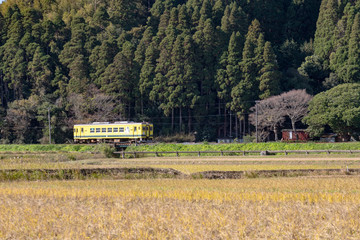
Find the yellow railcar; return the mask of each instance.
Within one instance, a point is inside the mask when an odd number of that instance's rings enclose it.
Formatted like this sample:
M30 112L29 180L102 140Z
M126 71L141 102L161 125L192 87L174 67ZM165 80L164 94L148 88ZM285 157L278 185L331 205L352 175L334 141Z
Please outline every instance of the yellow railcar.
M110 143L137 142L145 142L153 140L153 124L144 122L134 122L122 121L113 123L105 122L94 122L90 124L80 124L74 125L73 134L74 132L74 143L97 143L101 142Z

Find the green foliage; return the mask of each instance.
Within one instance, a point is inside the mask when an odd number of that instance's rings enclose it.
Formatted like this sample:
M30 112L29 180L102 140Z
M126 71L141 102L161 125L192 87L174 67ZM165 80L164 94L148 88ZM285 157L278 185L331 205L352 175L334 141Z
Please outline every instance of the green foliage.
M195 136L192 134L183 134L179 133L171 136L159 136L154 139L154 141L159 142L171 143L172 142L195 142Z
M360 147L360 142L342 143L318 143L314 142L300 143L269 142L263 143L256 143L251 142L247 143L242 143L220 144L205 143L193 144L176 144L162 143L150 145L136 146L127 147L126 151L132 152L135 151L142 151L161 152L172 151L170 152L179 151L263 151L267 150L270 151L293 150L358 150Z
M354 136L360 129L360 84L354 84L343 84L321 93L315 96L309 105L309 114L304 118L304 122L309 125L309 131L315 136L321 135L325 127L328 126L336 133L343 136L349 135Z
M156 133L173 135L177 132L191 134L196 131L197 140L213 140L219 135L227 135L229 110L236 112L243 121L248 122L246 117L256 100L294 89L305 89L315 94L345 82L359 82L359 4L355 1L319 0L276 0L240 1L200 0L162 1L158 0L82 1L53 0L46 1L7 0L0 5L0 104L4 111L2 124L1 141L10 143L21 142L31 143L46 142L48 133L45 107L51 107L51 118L53 139L57 144L71 141L71 125L82 122L123 120L156 122ZM103 103L104 108L99 108L94 102ZM112 99L104 104L100 99Z
M51 144L53 145L45 144L8 144L4 145L0 145L0 151L3 152L100 152L100 151L102 147L101 146L93 145L84 145L62 144Z
M116 156L114 153L116 151L115 147L114 147L107 145L108 146L103 146L103 151L104 155L108 158L112 158Z

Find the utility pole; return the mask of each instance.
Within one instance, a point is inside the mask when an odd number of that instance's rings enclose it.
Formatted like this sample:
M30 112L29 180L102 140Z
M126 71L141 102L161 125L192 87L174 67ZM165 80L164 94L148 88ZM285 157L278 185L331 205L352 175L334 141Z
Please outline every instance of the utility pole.
M48 107L48 115L49 129L49 144L51 144L51 125L50 110L52 108Z

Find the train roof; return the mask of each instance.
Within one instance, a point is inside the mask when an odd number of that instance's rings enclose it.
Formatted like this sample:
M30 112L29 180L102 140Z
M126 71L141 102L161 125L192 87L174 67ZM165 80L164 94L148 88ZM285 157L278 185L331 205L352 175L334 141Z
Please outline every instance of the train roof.
M140 122L124 121L119 121L111 123L109 122L96 122L85 124L76 124L73 126L88 126L105 125L131 125L146 124L150 124L152 123L144 122Z

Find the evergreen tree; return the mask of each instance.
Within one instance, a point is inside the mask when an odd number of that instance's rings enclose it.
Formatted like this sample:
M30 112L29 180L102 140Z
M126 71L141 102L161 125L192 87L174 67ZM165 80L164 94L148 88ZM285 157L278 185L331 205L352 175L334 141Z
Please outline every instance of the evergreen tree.
M245 43L242 55L242 60L240 64L242 75L240 80L236 86L232 89L231 96L232 98L231 109L239 113L243 113L248 111L250 107L254 104L254 101L258 99L258 94L259 90L258 85L258 74L261 67L261 62L259 63L261 54L260 56L262 46L257 44L263 42L263 35L261 31L259 21L254 20L250 26L247 34Z
M335 27L338 20L338 0L322 0L319 16L317 23L314 42L315 50L315 55L319 56L322 60L328 60L330 54L333 50L333 40L332 40L334 33Z
M101 76L105 71L106 68L112 63L115 56L119 50L118 49L116 43L114 39L110 38L110 39L103 41L101 45L100 46L96 46L92 51L90 56L89 57L89 62L92 68L92 72L90 75L91 78L94 83L100 86L101 82Z
M51 87L51 80L53 77L53 71L54 71L53 67L51 63L51 58L50 56L45 54L40 47L38 47L35 52L33 59L28 65L28 73L31 78L31 80L32 86L31 86L33 94L37 95L38 96L43 96L48 93L50 93Z
M134 98L137 94L136 89L137 83L135 82L136 76L134 70L134 46L129 42L125 42L122 47L122 51L117 54L114 59L113 63L108 66L105 71L101 78L102 82L101 89L107 94L114 97L118 103L117 107L118 108L114 110L119 113L122 119L129 119L133 116L134 104Z
M226 6L222 0L216 0L214 5L212 9L213 20L215 25L217 26L221 25L221 20L225 10Z
M171 110L175 108L179 109L179 121L180 131L182 131L182 116L184 108L191 109L194 105L198 99L197 82L195 70L196 70L195 63L194 45L190 36L179 35L174 43L171 56L171 67L166 75L168 82L166 89L165 95L166 101L160 104L160 107L164 110L165 114L169 114Z
M276 56L274 53L270 42L266 42L265 44L263 57L264 65L262 69L260 71L261 75L260 78L259 89L261 93L259 97L262 99L265 99L271 96L276 95L280 93L280 86L281 72L278 71L278 66L276 58Z
M159 57L159 52L157 48L158 43L157 43L155 39L154 40L154 41L150 43L150 45L146 50L144 63L141 68L139 80L139 90L141 94L141 103L142 109L141 113L144 114L144 104L147 103L150 96L150 92L151 92L154 86L154 82L156 65L156 61Z
M299 43L306 41L313 38L316 28L316 21L318 17L319 13L319 8L322 0L292 0L289 7L287 8L286 15L286 22L284 26L284 31L286 39L291 40L295 40Z
M83 18L77 17L72 20L71 26L71 37L70 41L65 44L64 48L59 56L61 63L65 65L69 70L69 91L73 91L79 93L85 92L89 77L89 67L87 56L87 52L85 48L86 40L88 30Z
M166 93L167 83L166 75L169 71L171 66L171 55L173 44L176 39L176 29L170 24L166 31L166 37L160 42L159 47L159 57L157 60L157 64L155 70L155 75L154 80L153 87L149 95L151 100L155 102L164 102L167 98L163 95ZM169 108L164 111L167 116L169 113Z
M360 13L357 13L355 17L349 41L349 51L347 69L346 82L352 83L359 82L360 82Z
M189 33L191 31L190 26L190 18L187 11L186 5L182 5L179 7L178 16L178 21L177 30L180 32L184 32Z
M218 57L221 49L218 45L217 34L212 23L212 19L208 19L205 23L204 28L197 31L193 36L194 42L198 45L197 54L201 60L200 65L201 63L203 69L201 78L201 82L199 83L201 99L202 104L209 106L209 104L213 102L215 98L213 94L216 72L216 68L218 61Z
M231 95L230 97L231 89L239 82L241 74L239 64L241 61L242 44L239 32L235 33L235 31L231 36L229 43L228 49L223 55L220 61L220 65L222 65L222 68L218 68L216 81L218 85L218 97L226 103L226 107L230 107L229 105L231 101Z

